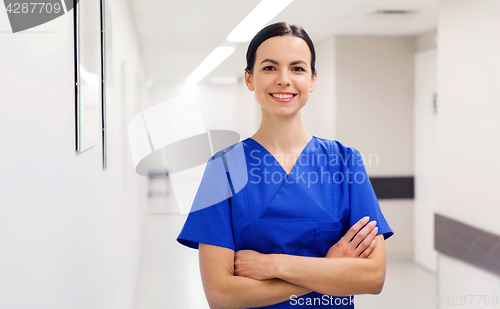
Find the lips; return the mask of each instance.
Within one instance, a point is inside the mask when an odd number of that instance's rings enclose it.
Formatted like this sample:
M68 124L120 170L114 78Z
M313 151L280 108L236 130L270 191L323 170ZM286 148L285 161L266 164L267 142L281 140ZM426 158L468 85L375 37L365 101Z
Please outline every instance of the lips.
M273 93L269 95L276 101L281 102L288 102L292 101L297 94L289 93Z
M270 93L271 96L275 98L282 99L290 99L297 95L296 94L287 92L278 92L276 93Z

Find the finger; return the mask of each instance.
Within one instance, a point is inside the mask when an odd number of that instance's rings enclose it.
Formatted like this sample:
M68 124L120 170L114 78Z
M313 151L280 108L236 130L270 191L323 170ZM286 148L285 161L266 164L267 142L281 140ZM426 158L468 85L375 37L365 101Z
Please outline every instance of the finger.
M363 227L354 238L352 241L352 242L356 247L357 248L363 241L368 235L370 235L376 227L376 221L372 221Z
M376 226L376 221L372 221L363 227L354 238L351 242L355 244L356 248Z
M378 229L378 227L376 227L371 230L371 231L362 241L357 247L354 251L355 255L358 256L368 248L371 244L377 235Z
M359 230L369 221L369 217L367 216L365 217L364 217L354 224L342 238L343 240L345 237L346 242L350 242Z
M234 274L236 275L240 275L240 270L239 266L235 263L234 268Z
M367 249L362 252L359 257L362 258L367 258L373 251L376 245L376 241L374 238L370 244Z
M359 242L354 250L354 255L357 256L358 256L365 250L369 247L373 240L376 236L379 228L375 227L366 235L364 239L363 239Z

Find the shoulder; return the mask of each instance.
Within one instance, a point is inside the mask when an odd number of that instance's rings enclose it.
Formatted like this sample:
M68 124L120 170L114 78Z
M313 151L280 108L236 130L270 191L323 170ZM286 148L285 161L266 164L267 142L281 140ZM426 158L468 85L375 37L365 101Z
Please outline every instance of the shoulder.
M235 155L244 153L242 151L244 144L246 140L243 140L225 147L219 150L213 150L215 151L214 155L210 157L211 158L207 161L212 161L217 159L221 157L225 158L227 161L227 157L237 156Z
M338 140L334 140L317 137L315 135L315 137L318 141L318 142L329 146L331 150L331 154L334 155L339 155L343 157L355 157L360 155L360 152L355 148L339 141Z
M222 156L226 154L233 149L233 148L242 143L241 141L237 143L235 143L224 148L216 151L212 157L211 156L211 160L215 159Z

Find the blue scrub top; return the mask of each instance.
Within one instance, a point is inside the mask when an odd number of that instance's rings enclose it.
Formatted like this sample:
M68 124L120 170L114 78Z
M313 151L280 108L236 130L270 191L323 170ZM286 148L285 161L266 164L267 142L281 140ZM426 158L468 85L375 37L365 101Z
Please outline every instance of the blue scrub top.
M208 162L191 210L176 241L186 246L197 249L199 242L229 248L236 251L246 249L254 250L266 254L274 253L315 257L324 257L329 249L357 222L366 215L377 222L378 234L383 234L385 240L394 234L382 213L359 151L334 140L329 140L313 136L301 153L289 175L265 148L252 138L248 138L217 153ZM263 308L289 308L304 305L310 308L354 308L352 297L333 297L313 292L284 302Z

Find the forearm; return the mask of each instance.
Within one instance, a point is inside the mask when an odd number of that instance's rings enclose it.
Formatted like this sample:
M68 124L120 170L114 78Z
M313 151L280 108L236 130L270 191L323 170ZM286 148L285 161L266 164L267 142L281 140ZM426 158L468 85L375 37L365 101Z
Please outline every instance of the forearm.
M319 293L336 296L344 296L362 294L376 294L380 293L385 277L385 267L381 267L376 261L368 259L346 258L316 258L277 254L274 257L277 267L274 276L281 279L310 289Z
M245 277L235 276L230 275L221 279L218 285L210 285L210 288L205 288L205 292L210 305L212 309L227 308L235 309L236 308L251 308L268 306L290 300L291 295L301 296L313 291L309 289L280 279L258 280Z
M319 293L336 296L344 296L362 294L377 294L381 292L385 279L385 272L386 264L384 235L375 236L376 244L373 250L369 256L365 258L318 258L276 254L272 255L272 268L275 272L272 276L301 286L306 287Z
M235 255L233 250L227 248L209 245L200 244L199 250L200 256L200 268L203 285L208 302L212 309L229 308L252 308L272 305L289 300L291 295L295 295L299 296L312 292L309 289L277 278L266 280L258 280L242 276L235 276L234 263Z

